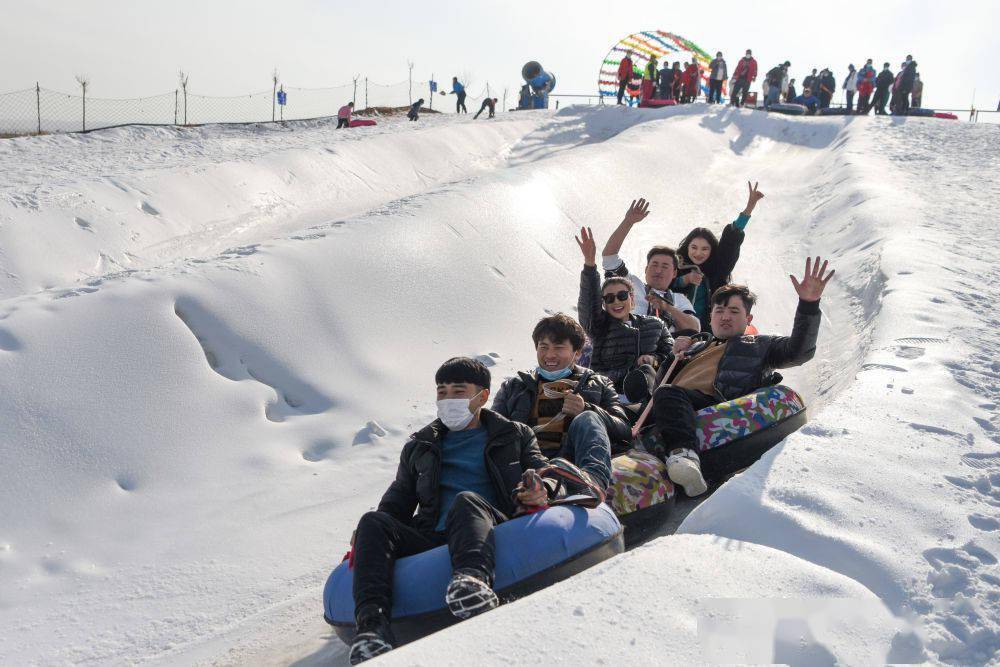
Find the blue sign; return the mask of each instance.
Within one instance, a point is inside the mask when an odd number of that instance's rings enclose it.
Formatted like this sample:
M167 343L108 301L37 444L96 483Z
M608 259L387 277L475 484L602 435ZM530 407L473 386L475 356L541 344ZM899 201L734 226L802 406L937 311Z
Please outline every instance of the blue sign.
M437 92L438 86L436 81L431 81L429 82L430 88L430 92L432 93Z
M286 105L287 95L282 89L277 92L277 100L278 104L282 106Z

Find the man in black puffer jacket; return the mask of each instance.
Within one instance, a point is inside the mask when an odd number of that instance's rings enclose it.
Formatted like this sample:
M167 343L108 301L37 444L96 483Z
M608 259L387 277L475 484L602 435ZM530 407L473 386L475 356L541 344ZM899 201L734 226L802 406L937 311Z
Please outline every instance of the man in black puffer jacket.
M609 380L593 371L577 366L585 341L585 332L575 320L566 314L560 313L541 319L532 333L538 364L534 371L522 372L504 381L497 393L491 409L508 419L533 427L543 454L551 458L557 456L573 462L592 477L596 485L606 489L610 482L610 458L613 445L626 446L630 438L630 427L616 391Z
M546 469L550 462L541 454L531 428L483 408L489 396L491 380L489 370L475 359L451 358L436 373L438 419L411 436L402 451L396 477L375 510L364 514L359 522L353 544L355 610L357 630L349 657L353 665L390 650L395 643L388 620L392 604L392 575L396 559L448 544L454 573L445 598L453 614L463 618L497 606L498 600L492 589L495 562L493 528L514 516L518 506L542 506L548 501L546 490L526 490L521 484L524 471Z
M653 398L654 425L666 445L668 474L671 480L683 487L689 496L700 495L707 487L700 466L695 428L695 414L698 410L748 394L780 380L773 370L798 366L812 359L815 353L821 316L819 302L824 288L835 272L826 273L828 264L817 257L806 261L805 277L800 281L790 276L799 299L791 336L744 335L746 328L752 319L751 310L757 299L746 286L727 284L713 292L711 317L712 337L705 344L693 348L691 338L679 337L674 346L675 354L687 356L665 385L659 386L664 379L661 371Z
M581 238L576 239L584 257L578 301L578 319L594 345L590 367L609 378L618 392L627 392L629 386L650 387L656 373L654 369L670 358L673 339L663 320L654 316L632 314L635 304L634 286L628 278L616 277L606 278L602 285L596 264L596 245L591 228L581 228Z

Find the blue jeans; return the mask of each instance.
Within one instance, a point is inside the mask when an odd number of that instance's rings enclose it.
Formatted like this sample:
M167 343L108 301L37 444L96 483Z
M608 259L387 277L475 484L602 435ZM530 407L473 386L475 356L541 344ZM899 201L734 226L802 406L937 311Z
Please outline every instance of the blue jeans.
M765 105L767 108L779 101L780 86L770 85L766 98Z
M585 411L574 417L570 425L564 442L559 454L592 476L597 484L606 489L610 485L611 473L611 445L606 426L600 416L592 411Z

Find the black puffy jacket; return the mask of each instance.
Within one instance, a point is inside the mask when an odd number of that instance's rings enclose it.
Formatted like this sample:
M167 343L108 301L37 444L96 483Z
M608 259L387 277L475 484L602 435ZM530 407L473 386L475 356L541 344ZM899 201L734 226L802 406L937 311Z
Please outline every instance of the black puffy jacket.
M592 411L599 415L605 425L612 443L626 443L631 440L631 432L627 417L618 399L618 395L609 379L590 370L574 365L573 374L570 378L579 382L576 392L580 394L585 402L585 410ZM511 420L534 426L532 413L538 393L538 377L533 373L520 372L504 381L494 399L492 410ZM565 424L567 430L573 418L569 417Z
M795 316L791 336L747 335L729 339L720 362L714 386L717 398L721 400L731 400L751 393L764 386L775 384L782 378L773 370L798 366L812 359L815 354L821 317L819 302L800 301ZM662 380L662 369L657 384ZM684 366L679 365L677 372Z
M599 275L596 266L583 266L578 303L578 316L580 323L591 339L593 346L591 368L610 379L617 390L621 391L621 384L628 372L638 366L637 361L640 356L653 355L661 366L672 354L673 339L663 321L656 317L630 314L627 320L617 320L603 310Z
M442 440L448 430L439 419L413 434L402 450L396 478L383 496L377 509L419 530L433 532L438 522L440 511L440 479L442 463ZM523 471L529 468L539 469L548 465L547 459L540 453L535 436L527 426L511 421L487 408L480 411L481 425L488 431L484 463L494 487L501 511L510 516L514 514L513 493L521 478Z

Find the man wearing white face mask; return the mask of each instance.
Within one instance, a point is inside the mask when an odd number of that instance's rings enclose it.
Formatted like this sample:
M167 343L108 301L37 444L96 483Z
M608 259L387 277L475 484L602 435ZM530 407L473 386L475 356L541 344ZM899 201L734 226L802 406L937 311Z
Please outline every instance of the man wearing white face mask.
M392 649L394 642L389 622L394 561L448 543L454 573L445 598L452 613L463 619L494 607L499 603L492 589L495 562L493 528L516 514L519 506L530 508L547 504L547 490L525 490L520 484L524 471L548 468L549 462L541 454L531 429L484 408L490 394L491 374L483 364L470 358L452 358L436 372L438 419L411 436L403 449L395 481L384 494L377 510L364 514L357 527L354 543L354 592L357 629L349 658L353 665Z

